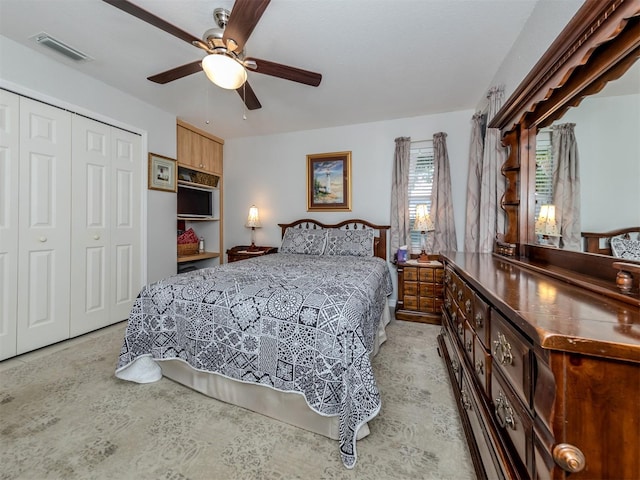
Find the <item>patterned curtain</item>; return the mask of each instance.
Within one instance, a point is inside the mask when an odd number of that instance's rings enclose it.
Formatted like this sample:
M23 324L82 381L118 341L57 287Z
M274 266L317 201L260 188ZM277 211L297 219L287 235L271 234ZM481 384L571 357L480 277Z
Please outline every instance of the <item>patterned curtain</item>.
M556 208L556 221L560 231L560 247L570 250L581 251L580 195L579 156L574 131L575 124L571 123L552 126L552 143L554 163L553 170L553 203Z
M480 201L479 230L478 236L479 240L478 251L484 253L492 252L497 233L505 233L505 213L501 207L501 200L506 188L506 179L501 173L501 168L506 159L506 150L501 144L501 133L499 129L488 128L485 135L485 146L483 155L481 180ZM488 123L503 105L504 87L493 87L486 96L489 100L488 117Z
M399 247L410 243L410 220L409 211L408 188L410 164L410 137L399 137L395 139L396 146L395 151L394 166L392 176L391 205L390 252L394 256Z
M472 125L469 156L469 164L467 188L466 218L464 248L464 252L478 252L479 248L480 196L480 192L482 168L482 163L484 147L483 138L483 130L484 116L480 113L475 113L472 118Z
M432 191L431 209L430 214L435 226L434 234L430 236L429 242L433 242L428 251L436 253L446 251L457 251L457 245L451 189L451 183L450 168L446 142L447 133L440 132L433 135L434 161L434 173Z

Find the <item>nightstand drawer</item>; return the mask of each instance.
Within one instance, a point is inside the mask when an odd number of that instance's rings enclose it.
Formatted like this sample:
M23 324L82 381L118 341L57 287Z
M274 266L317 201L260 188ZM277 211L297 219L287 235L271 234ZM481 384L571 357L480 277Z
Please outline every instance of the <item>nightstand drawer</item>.
M443 286L441 285L425 283L419 283L419 295L422 297L442 297L443 293Z
M404 269L404 280L405 282L410 281L417 281L418 279L418 268L416 267L409 267L405 266Z
M418 284L417 282L409 281L405 281L404 284L404 295L407 296L407 295L412 296L418 296L419 293Z

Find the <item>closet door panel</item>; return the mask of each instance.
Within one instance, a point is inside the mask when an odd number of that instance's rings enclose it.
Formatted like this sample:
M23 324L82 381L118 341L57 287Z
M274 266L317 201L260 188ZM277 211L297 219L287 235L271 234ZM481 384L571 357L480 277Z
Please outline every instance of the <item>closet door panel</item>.
M110 164L110 171L112 186L111 204L110 247L111 280L112 290L110 302L110 324L127 319L133 303L141 288L141 271L142 267L141 244L141 185L142 179L141 140L139 136L126 131L113 128L112 133L112 156Z
M72 292L70 331L71 336L76 336L102 327L109 324L109 299L111 295L109 249L110 197L112 185L109 173L111 152L111 126L76 115L73 119L72 144L73 165L72 172L72 194L73 200L72 223L72 250L74 254L74 261L71 268Z
M0 360L16 355L17 284L18 266L18 213L16 208L18 204L19 132L19 96L0 89Z
M71 152L70 143L71 128L70 113L26 98L20 98L20 166L19 219L18 224L20 247L18 254L18 262L21 266L18 277L17 332L17 354L68 338L69 332L70 236L70 222L69 213L71 208L70 161Z

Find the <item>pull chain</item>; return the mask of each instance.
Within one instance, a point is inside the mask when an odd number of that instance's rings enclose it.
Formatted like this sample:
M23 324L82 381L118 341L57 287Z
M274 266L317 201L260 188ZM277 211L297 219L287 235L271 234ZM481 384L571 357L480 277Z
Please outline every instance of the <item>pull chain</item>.
M243 84L243 120L245 120L247 119L246 112L246 80Z

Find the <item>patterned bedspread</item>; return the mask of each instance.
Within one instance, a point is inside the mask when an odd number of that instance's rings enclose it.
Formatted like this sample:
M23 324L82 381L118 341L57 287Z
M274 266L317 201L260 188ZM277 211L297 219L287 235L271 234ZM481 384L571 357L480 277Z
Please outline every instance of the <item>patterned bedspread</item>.
M387 262L375 257L358 257L288 254L279 253L173 276L144 287L132 308L117 369L121 370L141 356L151 355L156 360L181 358L196 369L215 372L240 381L264 384L281 391L302 393L310 407L321 415L339 416L341 456L346 467L352 468L356 461L355 441L358 428L378 414L381 402L369 357L386 298L393 290Z

